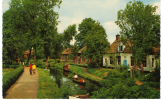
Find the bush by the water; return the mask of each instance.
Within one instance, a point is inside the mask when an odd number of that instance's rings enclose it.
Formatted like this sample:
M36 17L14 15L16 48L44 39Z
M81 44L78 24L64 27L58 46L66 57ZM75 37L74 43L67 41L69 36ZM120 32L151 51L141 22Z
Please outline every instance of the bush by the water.
M123 82L119 81L117 82L116 80L114 83L112 79L109 83L108 81L108 79L106 83L108 83L103 85L106 86L101 88L97 91L92 92L93 94L89 97L93 99L94 98L105 99L109 98L107 99L136 99L141 98L148 99L146 98L151 99L160 98L160 91L152 89L152 88L144 86L146 85L142 85L140 86L135 84L135 82L128 78L129 79L124 80ZM113 83L110 83L111 82Z
M22 74L23 70L23 66L19 66L19 67L7 74L3 76L3 87L2 85L3 89L3 94L9 89L12 84L14 84L21 74Z
M90 62L92 63L88 64L88 68L98 68L98 63L94 62Z

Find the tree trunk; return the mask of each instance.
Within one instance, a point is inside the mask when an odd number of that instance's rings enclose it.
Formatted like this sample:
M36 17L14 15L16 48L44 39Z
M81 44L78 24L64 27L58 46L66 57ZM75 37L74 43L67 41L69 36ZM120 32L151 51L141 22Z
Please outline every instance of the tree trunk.
M46 57L46 62L45 66L46 64L46 70L48 67L48 58L50 57Z
M133 65L132 72L132 80L134 80L134 69L135 67Z
M29 63L31 52L31 47L30 50L27 63Z
M141 61L141 72L143 75L143 63Z
M13 57L10 56L11 61L13 64L14 60Z
M56 62L57 64L56 59L57 58L55 54L55 64Z
M36 58L36 45L34 46L35 48L35 50L34 53L35 51L34 56L34 62Z
M20 59L19 55L18 58L18 64L20 60Z
M36 56L36 63L38 63L38 58Z

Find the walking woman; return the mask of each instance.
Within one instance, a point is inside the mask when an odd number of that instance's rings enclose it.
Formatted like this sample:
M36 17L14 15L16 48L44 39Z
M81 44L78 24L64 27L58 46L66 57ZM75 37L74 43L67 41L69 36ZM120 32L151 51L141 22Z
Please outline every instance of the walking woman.
M36 66L33 62L32 70L33 68L33 74L35 74L36 70Z
M29 67L30 75L32 75L32 64L30 63Z

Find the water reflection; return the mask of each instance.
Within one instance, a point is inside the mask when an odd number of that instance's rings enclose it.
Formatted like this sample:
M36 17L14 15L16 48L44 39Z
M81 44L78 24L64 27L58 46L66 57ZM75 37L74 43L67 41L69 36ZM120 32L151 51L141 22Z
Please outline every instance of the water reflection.
M71 93L68 94L73 95L83 95L88 93L91 94L91 92L98 89L99 88L101 87L96 84L86 79L85 78L86 83L85 85L81 85L78 83L73 82L72 78L73 74L69 72L63 72L62 70L56 69L51 69L50 72L51 78L59 85L57 86L63 90L65 90Z

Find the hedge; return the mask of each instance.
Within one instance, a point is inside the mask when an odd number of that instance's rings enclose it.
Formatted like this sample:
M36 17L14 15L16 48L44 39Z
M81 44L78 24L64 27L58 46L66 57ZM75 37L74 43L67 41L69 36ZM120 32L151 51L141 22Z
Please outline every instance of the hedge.
M8 65L3 65L3 68L14 68L14 69L20 66L18 65L10 65L6 64Z
M9 73L5 75L4 74L2 81L3 79L3 87L2 85L3 89L3 96L5 94L7 90L12 86L10 85L13 85L22 73L23 71L23 66L19 66L19 67Z

